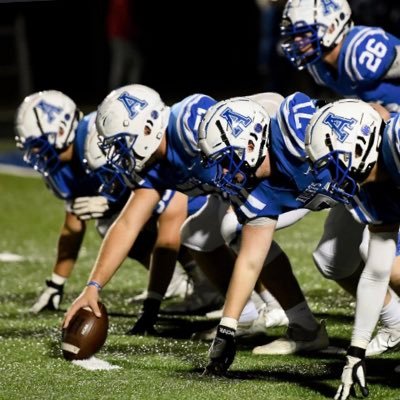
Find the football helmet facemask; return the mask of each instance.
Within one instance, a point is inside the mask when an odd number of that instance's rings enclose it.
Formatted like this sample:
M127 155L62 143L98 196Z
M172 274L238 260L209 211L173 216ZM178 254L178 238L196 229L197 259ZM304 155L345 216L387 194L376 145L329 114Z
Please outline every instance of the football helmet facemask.
M85 141L84 148L84 157L83 161L86 166L86 170L88 174L96 176L101 183L98 193L107 198L109 201L114 202L121 198L125 194L128 189L124 180L120 173L114 169L99 146L100 141L95 123L96 113L92 113L88 122L88 134Z
M170 110L164 103L157 92L150 88L139 84L125 86L111 92L104 100L98 108L96 123L101 142L100 146L107 158L118 171L124 174L135 183L137 177L136 172L140 172L144 168L146 163L158 148L168 125Z
M55 90L48 90L35 93L25 98L17 110L15 124L17 147L23 150L24 154L24 161L40 173L47 175L56 170L60 163L59 154L65 150L73 141L75 137L75 133L81 114L76 105L67 95Z
M367 178L377 161L385 123L378 112L370 105L360 100L352 99L345 99L328 104L317 111L310 121L306 131L305 148L315 173L328 170L331 177L331 183L326 193L336 200L347 203L352 196L357 193L359 185Z
M206 112L199 126L199 144L202 154L204 167L212 167L217 165L218 171L213 183L222 190L230 194L236 194L246 187L250 186L255 176L255 172L266 156L270 119L269 115L261 105L245 97L237 97L217 103Z
M284 9L281 24L282 49L286 56L297 69L301 70L306 66L319 60L325 52L332 50L344 37L353 24L351 17L351 8L346 0L288 0Z

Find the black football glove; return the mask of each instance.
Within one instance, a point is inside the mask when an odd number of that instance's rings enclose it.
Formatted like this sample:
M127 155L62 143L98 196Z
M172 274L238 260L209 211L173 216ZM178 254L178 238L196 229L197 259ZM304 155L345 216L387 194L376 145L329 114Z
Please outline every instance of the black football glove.
M360 388L361 392L364 397L368 396L369 392L366 381L366 369L364 357L365 357L365 349L353 346L350 346L347 352L346 359L346 364L343 370L341 378L342 383L341 383L335 396L335 400L344 400L348 399L351 393L354 393L356 384L358 384Z
M235 330L225 326L218 325L216 335L212 343L208 353L210 361L206 367L204 374L210 374L220 376L225 375L228 369L232 363L234 359L236 353Z
M141 312L138 319L135 324L126 334L133 335L159 335L154 326L157 320L160 307L161 301L155 299L149 298L144 300Z
M64 285L57 284L50 280L46 280L46 284L47 288L43 291L35 303L30 309L30 313L31 312L36 314L44 310L58 310L60 304L63 296Z

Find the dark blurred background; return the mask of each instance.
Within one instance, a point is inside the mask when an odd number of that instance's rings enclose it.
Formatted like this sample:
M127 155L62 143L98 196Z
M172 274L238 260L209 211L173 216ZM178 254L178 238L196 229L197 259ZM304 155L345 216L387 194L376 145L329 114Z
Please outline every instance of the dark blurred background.
M112 38L121 34L123 24L130 23L130 27L124 27L125 42L131 41L140 57L141 66L136 72L137 82L149 85L159 91L168 104L195 92L207 93L218 99L272 90L285 95L297 90L302 90L313 96L333 96L316 86L306 72L297 72L281 55L278 50L279 21L284 1L252 0L203 0L199 2L176 0L101 0L46 1L0 1L0 137L11 135L10 128L16 107L26 94L45 89L58 89L69 95L85 112L95 109L112 87L110 82ZM400 5L398 0L352 0L351 4L355 23L382 27L400 37ZM120 85L131 83L127 75L121 78ZM111 11L112 2L115 8Z

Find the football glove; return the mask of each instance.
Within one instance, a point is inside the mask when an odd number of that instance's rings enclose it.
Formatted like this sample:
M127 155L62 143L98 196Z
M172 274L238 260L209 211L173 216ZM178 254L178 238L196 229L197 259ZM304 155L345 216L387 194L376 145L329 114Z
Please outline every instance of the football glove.
M127 333L129 335L152 335L157 336L158 334L154 326L157 320L158 315L161 303L161 301L156 299L148 298L144 300L141 312L138 319L135 324Z
M30 312L34 313L38 313L46 309L49 310L58 310L61 301L63 296L63 289L64 285L59 285L50 280L46 280L47 288L43 291L34 305L30 308Z
M360 388L361 392L364 397L368 396L369 392L366 381L366 369L364 357L365 357L365 349L353 346L350 346L347 353L346 358L346 364L343 370L341 378L342 383L341 383L335 396L335 400L344 400L348 399L351 394L354 393L356 384L358 384Z
M234 359L236 353L235 330L225 326L218 325L216 335L212 343L208 353L209 357L209 362L205 369L204 374L210 374L220 376L225 375L228 369L232 363Z
M92 196L90 197L79 197L74 200L72 206L72 211L79 219L84 220L94 219L103 217L106 212L109 208L108 200L103 196Z

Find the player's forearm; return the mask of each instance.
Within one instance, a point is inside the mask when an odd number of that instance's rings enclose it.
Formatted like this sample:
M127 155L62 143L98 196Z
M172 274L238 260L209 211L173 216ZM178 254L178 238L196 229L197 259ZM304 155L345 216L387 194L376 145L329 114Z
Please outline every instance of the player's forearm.
M395 254L397 233L391 232L371 233L371 237L369 245L368 258L357 288L357 297L355 321L351 344L357 347L366 348L371 338L374 329L378 321L380 312L383 305L385 296L388 286L389 279Z
M89 280L98 282L103 288L115 273L126 258L130 249L135 241L138 234L138 229L132 226L132 229L129 229L128 225L117 221L108 231L101 245L99 253L94 266L90 275Z

